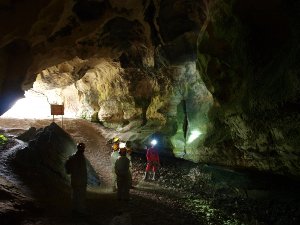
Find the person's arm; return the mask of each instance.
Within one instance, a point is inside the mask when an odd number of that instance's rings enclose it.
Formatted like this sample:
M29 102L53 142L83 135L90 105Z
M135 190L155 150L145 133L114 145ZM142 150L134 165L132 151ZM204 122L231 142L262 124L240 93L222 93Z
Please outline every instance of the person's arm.
M152 160L150 158L150 149L148 148L146 153L146 157L147 161L148 161Z
M129 154L128 153L126 157L129 159L129 168L131 171L132 166L131 155Z
M118 171L119 164L119 160L116 160L114 166L114 170L116 175L118 175L119 169Z
M110 159L111 165L114 165L115 161L114 156L114 152L112 152L110 156Z
M159 155L157 149L156 152L156 160L159 165L160 165L160 160Z
M71 174L73 169L73 161L72 163L73 159L73 156L70 156L67 160L65 164L66 173L69 174Z

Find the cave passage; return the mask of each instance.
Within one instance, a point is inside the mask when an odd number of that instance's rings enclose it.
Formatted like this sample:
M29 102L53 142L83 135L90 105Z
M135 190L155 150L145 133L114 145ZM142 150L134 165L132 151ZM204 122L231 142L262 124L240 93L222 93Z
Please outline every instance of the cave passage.
M132 225L196 225L300 225L300 219L300 51L300 0L139 0L37 0L2 0L0 6L0 225L22 225L51 224L72 225L83 224L108 225L119 209L125 209L133 216ZM51 178L67 178L63 162L73 151L79 141L87 144L86 156L106 189L89 191L88 201L91 214L90 221L72 222L66 209L70 207L69 195L50 187L57 185ZM132 149L134 187L130 204L121 208L111 189L111 146L107 143L115 137L129 144ZM161 164L155 181L146 183L143 179L146 165L146 147L154 135L160 148ZM23 188L31 189L33 194L46 194L41 199L27 200L21 199ZM14 174L27 181L27 185L21 185L5 178L12 178ZM53 202L41 209L36 203L53 197ZM26 164L20 171L14 171L20 161ZM62 123L61 129L55 125L55 119ZM57 137L52 130L54 126L57 130ZM62 138L64 131L67 142ZM48 185L42 186L42 179Z
M25 98L20 99L6 112L0 117L5 118L34 118L38 119L45 118L49 118L51 117L50 112L50 105L47 101L46 97L28 92L25 93Z
M49 119L54 117L51 114L51 104L46 96L42 94L41 94L30 90L25 92L24 98L19 99L10 109L3 114L0 118L8 118L29 119ZM74 118L74 112L66 111L64 113L64 117L67 118Z

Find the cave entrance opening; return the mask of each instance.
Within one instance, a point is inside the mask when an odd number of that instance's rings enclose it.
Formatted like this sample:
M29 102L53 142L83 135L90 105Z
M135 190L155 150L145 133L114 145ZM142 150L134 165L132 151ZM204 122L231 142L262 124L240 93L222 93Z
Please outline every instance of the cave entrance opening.
M32 119L47 119L52 118L52 116L50 110L50 104L48 101L47 97L41 94L33 92L34 91L26 91L24 96L26 97L21 99L20 99L6 112L1 116L1 118L5 118Z

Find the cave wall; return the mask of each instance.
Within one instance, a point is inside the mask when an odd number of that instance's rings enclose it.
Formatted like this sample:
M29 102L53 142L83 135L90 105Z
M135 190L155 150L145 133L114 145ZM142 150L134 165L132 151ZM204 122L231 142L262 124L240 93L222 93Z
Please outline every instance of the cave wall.
M299 44L295 44L299 41L299 3L295 1L228 1L224 1L222 7L212 7L212 17L203 36L199 49L198 68L209 90L213 94L216 105L209 113L210 120L214 121L214 126L205 144L210 150L208 158L230 165L254 168L285 174L298 174L299 168L299 66Z
M295 0L282 1L218 0L191 1L187 0L128 0L124 1L110 0L71 0L65 1L53 0L33 1L6 1L0 4L1 31L0 36L0 113L3 114L29 87L45 94L52 103L64 103L66 110L76 116L100 123L113 130L124 139L142 143L152 134L158 133L164 137L164 148L172 152L175 156L198 162L208 162L237 167L244 167L292 175L299 175L299 57L299 28L300 4ZM3 23L7 17L11 18L8 23Z

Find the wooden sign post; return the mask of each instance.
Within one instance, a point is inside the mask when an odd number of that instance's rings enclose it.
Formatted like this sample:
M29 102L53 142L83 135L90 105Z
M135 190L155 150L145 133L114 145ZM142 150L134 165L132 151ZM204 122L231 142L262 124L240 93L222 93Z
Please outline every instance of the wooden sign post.
M51 105L51 115L53 115L53 123L54 121L54 116L57 115L61 115L62 117L62 129L63 127L63 121L64 109L64 105L52 104Z

